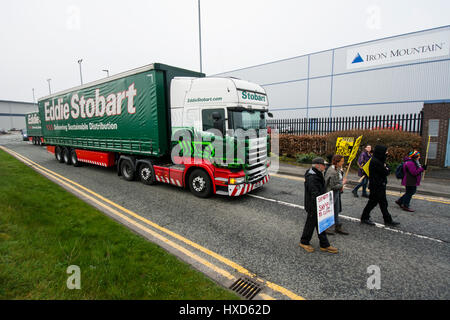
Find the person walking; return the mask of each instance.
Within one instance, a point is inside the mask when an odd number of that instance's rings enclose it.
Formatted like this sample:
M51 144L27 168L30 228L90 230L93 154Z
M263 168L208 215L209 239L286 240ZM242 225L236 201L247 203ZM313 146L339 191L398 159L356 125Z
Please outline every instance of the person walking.
M364 150L360 155L358 159L358 165L359 167L358 172L358 176L362 178L361 182L352 190L354 197L358 197L358 190L361 186L362 188L362 197L364 197L368 198L367 189L368 178L366 174L363 169L364 165L369 161L372 156L371 153L372 150L371 145L366 145L365 149Z
M318 233L317 205L316 198L322 194L326 193L325 182L323 174L326 164L323 158L318 157L313 159L312 164L312 168L305 173L305 188L304 205L307 213L307 217L299 245L301 247L308 252L314 252L314 248L309 244L315 228ZM324 252L338 253L338 249L330 245L330 244L324 231L318 235L320 246L320 250Z
M343 188L347 181L344 177L344 174L342 169L345 161L344 156L335 154L332 158L331 165L326 172L325 177L326 192L333 191L334 207L335 226L334 231L340 234L346 235L350 234L342 228L342 224L339 220L339 214L342 210L341 194L343 193ZM335 234L329 229L325 230L327 234Z
M414 212L414 210L410 208L410 202L413 196L416 192L421 180L422 172L427 169L426 165L421 166L420 161L420 152L416 150L411 152L405 157L403 165L403 171L404 175L402 181L402 185L405 186L405 194L396 201L394 202L398 205L404 210L410 212Z
M399 225L401 223L393 221L393 220L388 210L388 203L386 197L386 191L387 177L391 171L385 162L387 157L387 147L378 144L375 148L373 156L369 166L369 187L370 191L369 200L363 211L361 218L361 223L373 226L375 223L370 220L370 212L379 204L382 213L385 225L394 227Z

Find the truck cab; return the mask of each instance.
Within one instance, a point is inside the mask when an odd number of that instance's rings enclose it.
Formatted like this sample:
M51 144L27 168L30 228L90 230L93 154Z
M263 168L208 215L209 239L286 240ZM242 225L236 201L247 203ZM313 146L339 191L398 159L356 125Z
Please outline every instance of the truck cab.
M216 193L237 196L246 193L267 182L269 178L268 173L268 147L269 141L267 133L266 120L268 114L268 99L264 89L259 85L239 79L215 77L198 78L176 77L171 81L171 114L172 136L180 131L191 130L192 135L191 139L200 147L192 146L193 155L208 160L214 166L215 176L222 170L225 178L219 177ZM178 159L173 162L186 164L186 159ZM218 141L222 143L223 149L218 147ZM225 170L231 170L231 173L226 174ZM205 148L210 155L205 155ZM208 148L208 143L213 146ZM231 174L232 178L226 177ZM177 140L178 136L173 140Z

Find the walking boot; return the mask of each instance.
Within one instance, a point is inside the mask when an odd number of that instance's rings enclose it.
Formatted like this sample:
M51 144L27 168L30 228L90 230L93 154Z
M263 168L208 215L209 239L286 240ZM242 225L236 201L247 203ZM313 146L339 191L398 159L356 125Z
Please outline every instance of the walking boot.
M314 252L315 251L313 247L310 245L304 245L306 244L299 243L299 246L303 248L306 251L310 253Z
M329 246L325 248L320 247L320 251L325 252L334 253L338 253L338 249L334 247L330 246Z
M335 227L335 232L343 235L348 235L350 234L343 229L341 224L337 225Z
M359 197L357 191L356 190L352 190L352 192L355 198L358 198Z
M362 220L364 219L361 219L361 223L364 224L370 225L371 226L375 226L375 224L372 220L368 219Z
M395 202L400 208L404 209L404 205L400 202L400 199L396 200Z
M400 224L401 223L394 221L390 221L392 222L385 222L385 226L394 227L398 227Z

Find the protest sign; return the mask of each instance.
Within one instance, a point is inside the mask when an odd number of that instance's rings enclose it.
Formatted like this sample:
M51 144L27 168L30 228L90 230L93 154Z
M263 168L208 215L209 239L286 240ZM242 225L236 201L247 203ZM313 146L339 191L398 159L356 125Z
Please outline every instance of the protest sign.
M338 137L336 143L336 150L335 154L336 154L344 156L349 156L354 143L354 137Z
M316 198L317 204L318 229L319 234L323 232L323 231L327 229L335 223L334 218L334 205L333 192L331 191L322 195L321 195Z
M348 161L350 163L354 160L359 149L360 144L363 136L359 136L354 144L350 155Z

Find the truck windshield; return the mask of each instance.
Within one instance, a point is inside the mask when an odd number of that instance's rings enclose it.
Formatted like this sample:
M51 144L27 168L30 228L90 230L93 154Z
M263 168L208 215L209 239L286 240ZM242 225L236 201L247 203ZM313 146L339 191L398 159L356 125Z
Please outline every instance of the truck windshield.
M235 130L238 129L242 129L246 130L251 129L266 129L266 122L265 113L261 111L257 110L241 110L237 111L230 108L228 109L229 121L229 127Z

